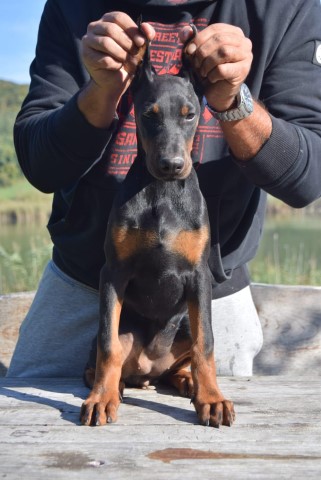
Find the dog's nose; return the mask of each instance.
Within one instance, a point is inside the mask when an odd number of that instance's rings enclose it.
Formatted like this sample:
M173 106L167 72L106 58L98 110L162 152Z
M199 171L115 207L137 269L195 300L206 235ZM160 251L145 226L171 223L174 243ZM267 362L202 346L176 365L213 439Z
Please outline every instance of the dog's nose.
M173 175L178 174L182 171L184 164L184 159L180 157L176 157L172 158L161 158L160 161L160 168L162 172L168 175Z

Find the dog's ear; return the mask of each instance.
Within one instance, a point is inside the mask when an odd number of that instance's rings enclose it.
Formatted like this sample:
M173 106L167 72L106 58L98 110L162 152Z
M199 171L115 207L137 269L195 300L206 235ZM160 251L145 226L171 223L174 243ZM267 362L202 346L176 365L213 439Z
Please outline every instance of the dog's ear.
M204 90L202 82L193 68L190 57L186 54L186 48L190 42L194 39L197 34L197 29L195 25L191 23L190 26L193 32L191 37L187 40L183 46L182 59L182 66L178 74L179 76L188 80L193 86L195 92L199 99L201 104L204 94Z
M131 85L131 89L134 94L140 86L145 82L152 83L156 74L156 72L150 61L150 43L151 42L147 41L143 58L141 64L137 68L136 73Z
M195 92L201 104L204 94L204 89L203 84L201 80L194 69L188 56L183 49L182 60L182 65L180 70L178 74L181 78L184 78L192 84Z

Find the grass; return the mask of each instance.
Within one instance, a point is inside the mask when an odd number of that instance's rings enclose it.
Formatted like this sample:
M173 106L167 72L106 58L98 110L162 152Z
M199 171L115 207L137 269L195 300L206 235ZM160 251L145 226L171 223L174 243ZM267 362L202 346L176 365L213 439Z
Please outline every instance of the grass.
M51 201L51 196L40 192L31 185L28 181L22 178L12 185L7 187L0 187L0 202L16 202L18 203L24 201L41 202L48 203L48 201Z
M36 289L45 265L51 256L52 246L48 234L37 233L43 226L43 233L51 210L52 195L47 195L38 191L23 178L11 186L0 188L0 228L3 232L0 236L0 294L23 291L34 290ZM6 224L16 224L17 228L28 228L24 235L26 238L23 245L18 241L14 237L6 240L5 236ZM34 225L36 232L29 232L30 225Z
M51 256L52 247L51 243L37 240L32 240L29 250L23 253L21 249L17 244L13 246L13 251L10 252L0 245L0 294L10 293L24 291L32 291L36 289L45 266Z
M281 260L277 253L267 256L264 260L256 258L250 263L250 267L251 278L254 283L281 284L286 285L321 285L321 273L317 265L317 259L313 257L309 258L305 258L303 244L297 250L289 249L287 250L285 258Z
M20 222L23 223L35 221L41 221L45 224L51 210L52 196L42 193L37 190L24 179L23 178L10 186L0 188L0 223Z
M321 285L321 265L320 224L319 217L294 220L290 221L286 219L268 222L257 256L250 264L251 277L254 282L276 284L301 285Z

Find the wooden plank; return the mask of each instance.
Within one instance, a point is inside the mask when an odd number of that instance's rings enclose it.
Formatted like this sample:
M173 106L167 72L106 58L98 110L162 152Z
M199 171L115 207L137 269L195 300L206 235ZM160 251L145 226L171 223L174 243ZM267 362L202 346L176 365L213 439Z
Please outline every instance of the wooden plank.
M254 367L254 373L262 375L305 375L306 373L320 375L321 371L321 287L287 286L257 284L252 286L252 293L263 329L264 343L263 348L255 360Z
M79 408L88 391L78 379L0 379L0 477L12 480L20 480L21 476L36 479L93 479L97 478L120 479L194 479L196 475L206 479L307 479L319 479L321 475L321 413L320 409L321 381L319 377L303 378L272 377L267 376L246 378L220 378L220 385L225 394L235 401L237 416L236 424L231 428L224 427L217 429L203 427L197 424L193 408L188 399L177 396L173 391L158 389L145 390L125 389L125 401L120 407L118 423L96 428L80 426L78 418Z
M34 292L23 292L21 293L17 293L5 295L0 295L0 342L1 346L0 353L0 376L3 376L6 372L8 366L17 340L19 328L22 321L29 309L34 297Z

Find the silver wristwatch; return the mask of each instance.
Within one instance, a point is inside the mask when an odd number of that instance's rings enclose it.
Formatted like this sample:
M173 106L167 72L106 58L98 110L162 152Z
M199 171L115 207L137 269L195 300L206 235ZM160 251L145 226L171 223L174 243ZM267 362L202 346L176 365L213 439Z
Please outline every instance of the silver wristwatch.
M206 102L206 106L216 119L224 122L228 122L240 120L245 118L249 116L253 111L253 99L249 89L246 84L242 83L240 90L236 97L237 105L235 108L221 112L216 111Z

